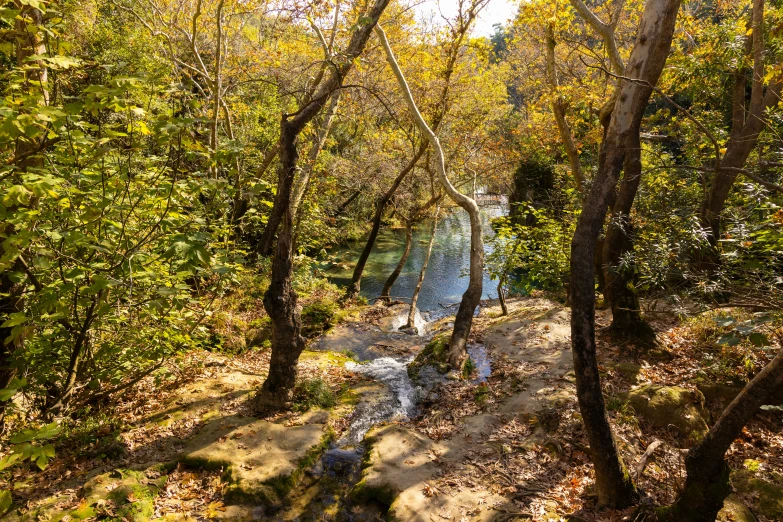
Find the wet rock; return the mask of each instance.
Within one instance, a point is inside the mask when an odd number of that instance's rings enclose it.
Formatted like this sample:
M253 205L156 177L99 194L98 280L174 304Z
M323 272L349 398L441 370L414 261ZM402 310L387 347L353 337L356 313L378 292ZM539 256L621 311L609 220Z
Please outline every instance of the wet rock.
M655 385L645 385L627 392L624 397L633 408L636 414L655 426L663 428L675 427L682 435L687 437L692 441L700 440L709 429L705 420L709 416L704 408L704 397L698 390L694 391L679 387L671 387Z
M425 346L408 366L408 374L412 379L416 379L421 369L426 366L430 366L436 369L439 373L444 374L448 373L451 368L448 362L448 348L450 337L450 333L444 333L435 337Z

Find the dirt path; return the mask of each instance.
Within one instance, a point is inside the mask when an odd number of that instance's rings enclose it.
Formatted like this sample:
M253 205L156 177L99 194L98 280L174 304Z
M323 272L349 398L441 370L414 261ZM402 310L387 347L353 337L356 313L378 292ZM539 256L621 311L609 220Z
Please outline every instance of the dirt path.
M527 447L533 452L547 445L551 420L544 419L556 410L574 402L573 374L571 367L569 316L561 307L547 300L522 300L512 303L509 318L486 319L498 311L492 308L483 310L479 328L493 360L493 374L499 398L481 412L454 419L456 429L448 439L434 441L410 425L388 425L369 433L370 451L363 477L353 493L360 498L373 498L390 504L390 519L414 521L447 520L492 520L511 517L520 512L509 492L535 482L536 472L533 465L513 466L503 462L527 456L516 449ZM539 511L553 508L541 501ZM515 470L521 470L526 476L514 476Z

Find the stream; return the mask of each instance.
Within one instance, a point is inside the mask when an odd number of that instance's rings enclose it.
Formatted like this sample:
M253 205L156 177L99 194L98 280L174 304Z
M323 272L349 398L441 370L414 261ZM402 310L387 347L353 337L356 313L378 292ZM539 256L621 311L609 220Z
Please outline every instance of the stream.
M457 307L439 310L435 313L417 312L417 326L422 335L414 335L398 330L407 320L407 305L397 305L392 308L392 314L382 320L379 326L356 323L343 325L321 339L316 348L320 350L350 352L355 360L344 363L347 370L367 376L368 384L360 395L348 426L340 438L333 443L310 472L312 482L310 488L318 490L317 495L302 495L319 499L305 510L311 514L323 509L336 509L339 514L338 520L357 522L376 520L385 508L375 505L357 505L352 502L349 495L351 488L361 479L361 462L366 450L363 441L368 431L378 424L393 421L408 421L417 416L417 403L438 384L446 381L446 376L439 374L432 366L420 369L418 381L413 383L408 374L408 364L414 359L415 355L432 337L435 322L442 326L444 318L448 329ZM491 373L490 359L484 345L472 344L467 348L476 368L475 382L485 381Z
M470 224L467 212L459 207L441 215L437 225L435 242L426 275L418 301L418 308L423 311L433 311L444 305L458 303L467 287L470 245ZM361 282L361 295L371 300L379 296L386 280L400 259L405 245L405 228L387 228L381 229L365 268ZM431 221L424 221L414 227L411 252L404 268L392 289L391 295L396 298L410 299L416 285L422 263L426 253ZM341 245L319 260L318 268L332 282L344 287L349 284L355 264L367 240L363 239ZM508 206L505 199L482 202L481 209L485 237L493 235L490 220L507 214ZM485 272L482 299L496 297L496 286ZM485 255L491 252L489 245L485 244Z
M433 325L450 330L462 294L467 289L470 243L470 225L467 213L461 209L455 209L442 216L438 223L433 251L419 298L414 332L399 330L407 322L408 306L399 304L392 308L391 315L381 320L378 326L352 322L338 327L320 340L315 349L349 353L354 360L346 363L347 370L366 376L368 385L363 388L347 428L309 472L310 480L300 498L309 499L300 520L318 519L319 513L329 511L338 515L338 520L357 522L376 520L385 513L384 506L354 505L348 493L361 477L361 462L366 449L363 441L368 431L378 424L393 421L407 421L416 417L418 402L447 378L431 367L422 368L416 383L408 377L408 364L435 334ZM405 230L387 228L380 232L362 277L361 294L370 300L378 297L386 279L399 260L405 245ZM425 221L414 228L412 248L407 262L391 292L392 297L408 301L413 292L426 251L431 223ZM341 246L320 260L319 269L334 283L344 286L349 283L353 269L364 245L364 241L354 241ZM475 382L485 381L491 373L490 359L484 345L470 344L468 352L476 368ZM481 207L485 236L493 235L490 219L507 214L507 202L502 200L485 202ZM495 286L485 272L483 299L494 297Z

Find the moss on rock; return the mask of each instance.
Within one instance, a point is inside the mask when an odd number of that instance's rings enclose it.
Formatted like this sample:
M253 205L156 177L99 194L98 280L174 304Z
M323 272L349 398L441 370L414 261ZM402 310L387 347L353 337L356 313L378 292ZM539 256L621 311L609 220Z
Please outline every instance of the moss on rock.
M693 442L700 440L708 432L708 426L705 419L709 417L704 407L704 397L701 392L689 390L685 388L673 386L646 385L632 390L622 397L632 406L636 414L655 426L663 428L674 426L683 435L687 437Z
M743 470L732 473L731 478L731 483L738 495L744 498L749 499L752 504L753 511L762 517L771 520L783 520L783 486L765 480L754 476L753 472L747 470Z
M443 333L436 336L418 353L413 361L408 366L408 373L411 379L416 379L422 367L427 366L433 366L439 373L444 374L450 370L450 366L448 360L448 350L450 337L450 333Z

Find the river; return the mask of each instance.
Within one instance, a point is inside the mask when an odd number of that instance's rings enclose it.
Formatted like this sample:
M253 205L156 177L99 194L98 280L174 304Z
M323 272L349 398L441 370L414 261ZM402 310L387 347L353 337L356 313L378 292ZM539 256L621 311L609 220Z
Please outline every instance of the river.
M430 311L459 302L468 285L468 277L470 242L470 226L468 214L459 207L441 215L437 225L435 242L417 306L422 311ZM401 228L384 228L380 232L365 268L361 284L361 295L369 299L378 298L387 278L400 259L405 245L405 230ZM393 297L409 300L415 288L426 251L431 228L431 221L425 221L414 227L411 253L403 270L390 292ZM320 261L319 269L334 283L343 286L348 286L357 260L366 242L364 238L359 241L351 241L336 248ZM490 219L507 214L508 209L506 201L490 201L480 204L485 237L493 235ZM496 285L485 272L482 298L497 297ZM485 244L485 255L490 252L490 246Z

